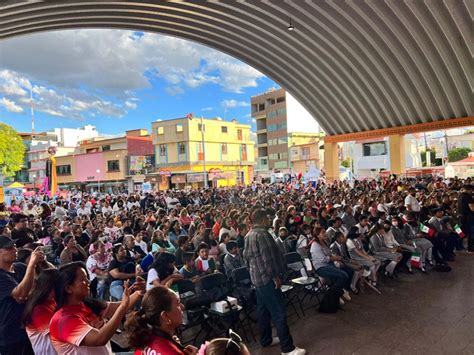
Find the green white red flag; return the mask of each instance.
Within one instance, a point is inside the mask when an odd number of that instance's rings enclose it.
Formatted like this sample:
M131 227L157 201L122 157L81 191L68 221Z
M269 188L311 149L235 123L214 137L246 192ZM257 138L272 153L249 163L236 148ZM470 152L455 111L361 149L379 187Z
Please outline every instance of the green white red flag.
M464 238L465 236L465 235L461 228L457 223L454 227L455 232L461 237L459 238Z
M431 228L421 223L419 223L419 230L424 233L428 234L429 237L433 237L435 233L434 229Z

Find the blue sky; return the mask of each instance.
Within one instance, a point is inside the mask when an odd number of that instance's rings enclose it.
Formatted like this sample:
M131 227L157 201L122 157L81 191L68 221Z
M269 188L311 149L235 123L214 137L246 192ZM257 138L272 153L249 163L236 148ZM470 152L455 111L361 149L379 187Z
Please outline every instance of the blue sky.
M19 131L31 131L30 96L30 87L33 92L36 131L43 131L58 127L78 127L88 124L96 125L99 132L105 134L119 134L128 129L143 128L150 129L152 120L182 117L191 112L198 116L211 117L219 116L228 120L235 118L239 121L253 125L250 115L250 96L260 93L278 85L261 73L232 57L198 44L168 36L113 30L70 30L35 34L4 40L0 44L0 121L11 125Z

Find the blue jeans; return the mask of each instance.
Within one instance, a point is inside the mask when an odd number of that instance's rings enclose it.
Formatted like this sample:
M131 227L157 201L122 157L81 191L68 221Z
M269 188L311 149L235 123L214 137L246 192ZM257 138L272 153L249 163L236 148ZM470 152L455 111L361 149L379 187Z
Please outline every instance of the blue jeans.
M113 280L110 285L109 292L111 296L119 301L121 301L123 294L124 289L123 288L123 280Z
M334 286L341 289L345 289L350 290L350 284L351 280L346 272L334 266L329 264L329 265L324 266L317 269L316 272L318 275L331 281L334 282Z
M271 321L273 321L279 339L282 352L292 352L295 348L292 338L290 334L287 322L286 307L284 296L280 289L276 289L273 280L266 285L256 288L257 304L257 316L260 335L260 342L262 346L267 346L271 344L272 340L272 332Z

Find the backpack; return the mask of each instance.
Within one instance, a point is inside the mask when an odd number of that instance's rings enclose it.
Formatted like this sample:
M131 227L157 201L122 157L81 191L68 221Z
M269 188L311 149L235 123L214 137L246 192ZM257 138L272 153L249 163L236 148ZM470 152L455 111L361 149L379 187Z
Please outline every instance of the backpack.
M336 313L339 308L340 308L339 301L340 297L342 297L343 293L342 289L334 287L330 287L324 295L322 300L320 304L319 311L321 313Z

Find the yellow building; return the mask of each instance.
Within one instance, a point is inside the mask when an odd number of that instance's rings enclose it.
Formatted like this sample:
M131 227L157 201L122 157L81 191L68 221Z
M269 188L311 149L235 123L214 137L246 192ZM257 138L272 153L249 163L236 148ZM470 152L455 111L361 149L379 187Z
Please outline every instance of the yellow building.
M247 184L253 180L254 152L254 143L250 138L250 125L241 124L234 120L231 122L223 121L219 118L202 120L204 127L202 127L200 118L193 117L192 119L184 118L152 122L152 136L155 149L155 162L157 169L156 174L162 177L159 189L166 189L172 187L182 188L186 186L198 187L204 185L204 171L206 171L209 186L231 186L242 183ZM204 147L201 139L204 132Z

